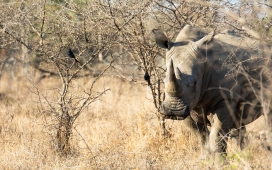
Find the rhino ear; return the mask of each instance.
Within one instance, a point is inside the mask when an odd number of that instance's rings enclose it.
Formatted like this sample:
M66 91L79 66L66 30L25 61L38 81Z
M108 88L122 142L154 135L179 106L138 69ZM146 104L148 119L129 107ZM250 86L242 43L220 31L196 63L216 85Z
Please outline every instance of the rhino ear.
M213 40L214 35L214 31L212 31L212 32L205 36L201 39L195 42L195 43L198 48L202 48L200 47L204 44L207 44Z
M168 39L165 33L162 31L158 29L153 29L152 32L153 32L155 36L155 40L157 45L162 48L170 49L170 44L171 44Z

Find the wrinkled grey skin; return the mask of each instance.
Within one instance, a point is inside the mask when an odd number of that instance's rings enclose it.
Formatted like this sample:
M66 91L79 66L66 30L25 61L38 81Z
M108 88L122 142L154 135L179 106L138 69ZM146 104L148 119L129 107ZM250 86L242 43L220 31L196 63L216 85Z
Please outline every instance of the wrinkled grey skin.
M227 32L221 33L217 35L213 33L208 34L187 24L177 37L175 42L171 42L167 37L165 33L159 30L153 30L157 45L167 49L166 56L166 63L167 69L165 81L165 99L162 104L161 109L161 113L166 119L185 120L190 126L196 129L201 133L202 141L210 151L214 153L226 151L226 137L230 134L232 129L238 129L241 137L245 130L244 125L252 122L260 116L263 112L262 106L260 102L262 100L270 104L270 98L265 98L260 99L261 93L259 84L261 80L264 87L267 83L268 79L265 75L266 71L261 71L265 63L261 55L258 42L253 40L232 35ZM272 132L271 122L272 121L270 109L268 109L265 115L269 132ZM211 126L209 131L207 126Z

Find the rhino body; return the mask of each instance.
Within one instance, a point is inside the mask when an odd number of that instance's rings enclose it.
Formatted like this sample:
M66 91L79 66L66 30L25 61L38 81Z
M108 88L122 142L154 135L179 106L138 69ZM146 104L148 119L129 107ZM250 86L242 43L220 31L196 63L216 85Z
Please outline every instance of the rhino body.
M270 103L271 96L267 90L269 87L269 72L266 66L270 63L267 59L267 53L270 57L270 52L260 50L260 44L258 41L233 35L227 31L216 35L213 33L207 34L203 31L188 25L181 30L174 43L167 38L165 33L159 30L154 30L155 38L157 45L167 49L166 56L166 66L167 68L165 82L165 99L161 106L161 113L164 118L169 119L181 120L185 119L189 124L200 132L202 136L202 142L206 144L211 152L226 152L226 143L224 138L228 136L232 129L237 129L243 132L245 125L252 122L264 113L270 134L272 130L271 124L272 120L270 109ZM269 107L264 110L264 104ZM206 127L211 126L210 131Z

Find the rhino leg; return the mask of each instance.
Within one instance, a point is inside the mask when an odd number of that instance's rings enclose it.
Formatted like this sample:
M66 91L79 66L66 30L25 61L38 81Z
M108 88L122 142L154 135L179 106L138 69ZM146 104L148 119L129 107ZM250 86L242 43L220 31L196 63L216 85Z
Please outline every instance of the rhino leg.
M207 143L207 141L209 134L205 125L201 123L197 122L195 122L190 116L188 117L184 120L185 125L190 128L191 132L193 132L195 134L200 137L201 141L202 147L205 148L205 146Z
M267 128L266 133L266 139L268 146L267 145L268 150L272 150L272 113L270 112L266 113L264 113L265 120Z
M213 115L211 125L212 123L212 125L209 138L210 146L210 151L214 153L226 153L226 149L228 136L230 131L233 126L234 122L233 117L234 117L234 113L233 111L236 106L236 102L231 100L226 100L228 101L222 101L217 104L214 108L212 114Z
M241 150L244 148L245 140L244 142L246 130L245 126L242 126L238 129L232 129L230 133L230 135L231 139L235 141L236 147Z

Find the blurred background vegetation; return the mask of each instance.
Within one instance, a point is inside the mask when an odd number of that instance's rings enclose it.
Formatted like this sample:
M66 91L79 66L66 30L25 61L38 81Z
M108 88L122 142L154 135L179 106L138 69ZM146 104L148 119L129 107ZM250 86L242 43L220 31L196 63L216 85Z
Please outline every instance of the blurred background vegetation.
M233 34L256 39L265 44L272 45L272 0L266 0L193 0L46 0L0 0L0 140L2 153L0 164L3 169L63 169L67 168L82 169L113 169L124 167L131 169L184 169L221 168L237 169L241 168L256 169L264 169L271 168L271 154L262 149L261 136L252 135L254 139L249 147L242 152L232 152L229 157L229 164L222 167L216 167L208 156L203 159L198 157L201 150L195 137L187 131L177 122L172 121L167 128L173 131L172 136L164 137L160 136L160 122L157 113L164 96L163 91L163 82L165 70L165 51L157 47L151 30L158 28L165 31L170 38L174 39L181 29L188 24L198 27L207 31L214 30L218 33L228 30ZM69 154L64 158L59 156L58 152L62 139L58 142L58 129L62 129L65 135L69 140ZM151 85L144 81L143 77L146 72L151 76ZM69 57L67 53L70 48L79 62ZM68 125L63 129L62 120L64 116ZM83 105L86 100L89 105Z

